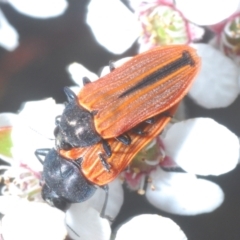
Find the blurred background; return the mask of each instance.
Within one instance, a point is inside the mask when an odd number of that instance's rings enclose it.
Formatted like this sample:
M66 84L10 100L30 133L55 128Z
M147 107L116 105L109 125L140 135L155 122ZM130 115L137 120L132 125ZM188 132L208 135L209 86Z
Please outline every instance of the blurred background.
M97 73L101 67L108 64L109 60L116 60L126 56L131 56L137 54L138 44L136 41L125 53L119 55L115 55L98 44L93 35L89 27L85 22L86 16L86 8L89 1L81 0L71 0L68 7L63 15L53 18L43 19L31 18L16 11L11 5L0 3L0 7L9 21L16 29L19 34L19 47L12 51L8 51L0 47L0 112L17 112L23 102L51 97L61 104L66 100L62 87L72 85L70 77L66 70L67 65L75 61L80 63L93 72ZM225 193L225 201L218 209L211 213L188 217L169 214L156 209L145 201L144 196L140 197L134 192L125 191L126 196L123 208L113 225L113 228L130 217L142 213L157 213L170 218L176 222L182 229L188 238L196 240L211 239L225 240L227 239L236 240L240 239L240 166L234 170L218 177L208 177L210 180L219 184ZM233 103L230 107L224 109L208 110L202 108L194 104L191 100L187 98L186 103L188 107L188 113L190 117L203 116L208 116L223 124L239 136L240 132L240 118L239 109L240 103L239 99Z

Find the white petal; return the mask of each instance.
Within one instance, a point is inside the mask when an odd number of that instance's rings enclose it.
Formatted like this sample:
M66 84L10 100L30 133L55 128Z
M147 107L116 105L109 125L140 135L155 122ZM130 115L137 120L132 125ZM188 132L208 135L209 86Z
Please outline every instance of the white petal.
M88 77L90 81L94 81L98 79L99 77L95 74L90 71L82 65L80 64L75 62L75 63L70 64L67 69L70 74L72 79L75 83L81 87L83 87L82 81L83 77Z
M144 240L148 239L153 240L157 240L161 239L166 240L186 240L187 238L184 233L177 224L170 219L158 215L152 214L143 214L133 218L129 221L121 226L117 232L115 240L130 240L135 239L140 240Z
M11 212L13 208L16 208L20 205L18 205L21 199L19 197L10 195L8 196L0 196L0 213L4 215L8 214L7 213Z
M20 0L22 1L16 0L8 0L9 3L18 11L23 14L30 16L30 17L43 18L55 17L60 15L64 13L68 6L68 2L65 0L43 0L39 1L25 0Z
M195 100L200 106L207 108L217 108L226 107L233 103L237 97L239 93L238 82L238 68L234 62L229 58L224 55L218 50L207 44L196 44L192 45L197 49L198 54L202 57L202 67L199 74L196 79L188 95Z
M47 138L54 138L53 131L55 127L55 117L61 115L64 109L64 105L62 104L56 104L55 100L51 98L48 98L48 99L36 101L30 101L23 104L23 108L20 110L19 117L32 129L36 131Z
M17 206L13 207L11 212L7 213L2 220L2 226L3 236L5 240L17 240L15 239L33 240L31 239L37 240L50 239L61 240L65 237L67 232L64 223L64 213L56 209L51 207L44 203L34 202L29 202L25 200L20 200Z
M222 1L216 0L193 0L195 1L189 0L175 0L177 8L181 11L186 18L192 22L199 25L212 25L218 23L227 18L231 15L237 10L239 2L239 0L220 0Z
M121 1L117 0L101 0L103 1L95 0L91 0L88 6L87 22L91 28L96 39L100 44L108 50L116 54L120 54L129 49L135 40L136 40L140 33L140 26L135 17L133 13L128 10Z
M13 26L9 23L1 10L0 11L0 46L4 47L6 50L11 51L12 51L18 47L19 43L18 39L19 39L18 33L17 32Z
M209 118L195 118L173 124L167 132L163 140L166 150L166 154L172 158L175 162L187 172L203 175L219 175L230 171L235 168L238 162L239 154L239 142L238 137L224 126Z
M149 202L156 207L167 212L182 215L194 215L204 213L212 212L221 205L224 200L224 194L220 187L216 184L206 180L202 179L198 179L193 175L186 173L176 173L166 172L160 169L157 170L150 175L152 182L156 190L152 190L149 186L146 192L146 196Z
M82 203L78 204L72 204L72 205L68 211L66 212L65 221L68 228L69 236L73 238L75 240L90 240L94 239L103 240L109 240L111 232L110 224L109 223L107 219L103 218L101 218L99 212L96 210L90 207L85 203Z
M47 100L29 102L25 104L22 110L19 115L20 120L15 124L12 131L12 135L13 147L11 151L14 159L21 160L22 163L26 164L33 170L38 171L42 171L42 166L34 154L35 150L39 148L52 148L54 145L54 138L53 131L55 127L55 117L61 114L64 107L63 105L57 105L53 99L45 99Z

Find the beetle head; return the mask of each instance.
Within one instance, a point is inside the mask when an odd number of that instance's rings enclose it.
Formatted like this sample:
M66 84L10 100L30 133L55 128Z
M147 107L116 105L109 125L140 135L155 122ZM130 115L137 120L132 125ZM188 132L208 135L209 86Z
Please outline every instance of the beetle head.
M77 165L72 161L70 161L60 156L56 150L52 148L46 155L45 160L43 164L43 181L44 183L42 191L42 196L44 200L58 208L65 211L69 207L71 203L77 203L85 201L91 197L95 193L96 187L86 180L84 176L81 173Z

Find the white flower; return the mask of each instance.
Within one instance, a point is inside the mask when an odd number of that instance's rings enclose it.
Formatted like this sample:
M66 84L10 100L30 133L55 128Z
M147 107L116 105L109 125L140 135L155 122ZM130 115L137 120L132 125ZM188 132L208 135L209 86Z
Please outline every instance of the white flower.
M194 119L175 124L163 135L163 148L167 156L164 161L160 164L164 171L158 166L160 161L156 161L156 169L147 173L152 181L148 185L146 191L146 196L149 202L158 208L172 213L186 215L191 215L210 212L220 206L224 199L224 194L219 186L209 181L197 178L195 174L204 175L217 175L225 173L231 170L237 165L239 156L239 142L236 136L224 127L209 119ZM46 141L47 137L54 138L52 134L55 125L54 118L62 112L63 106L57 106L53 100L49 99L42 102L32 103L28 103L17 117L19 120L17 124L13 124L13 158L21 163L25 163L31 169L35 169L38 173L41 169L41 165L36 166L30 162L35 156L31 153L37 148L53 147L54 141ZM100 213L102 209L105 192L99 189L92 198L82 203L77 204L73 204L66 214L65 219L67 228L71 236L75 239L97 239L108 239L111 233L109 222L105 219L100 218ZM111 183L115 185L111 194L111 184L110 185L110 195L105 215L112 219L116 217L122 204L123 198L121 184L117 181ZM88 72L81 66L75 64L69 68L72 74L79 84L82 75L85 76ZM171 163L168 167L166 163L168 159L173 161L176 167L180 167L187 172L178 173L171 170ZM173 227L169 235L178 238L178 233L184 239L186 238L178 227ZM142 237L145 233L145 229L140 227ZM156 219L154 226L162 225ZM5 213L5 220L8 219L9 214ZM20 153L27 146L26 152ZM148 228L148 233L154 229ZM5 236L8 233L5 227ZM119 231L119 239L121 239L121 234ZM35 140L36 134L39 139ZM28 157L27 151L31 152ZM127 239L124 234L123 239ZM80 73L77 72L80 67ZM114 65L118 66L119 62ZM27 141L23 141L26 137ZM91 227L92 231L88 231ZM130 238L132 233L129 233Z
M135 14L137 15L142 27L142 32L140 36L138 41L140 45L139 51L142 52L159 45L182 44L188 44L194 41L201 39L204 33L204 29L195 25L187 20L182 12L178 10L172 1L149 1L147 2L142 2L135 10Z
M14 197L0 197L0 211L4 216L1 221L0 232L1 236L6 240L14 240L19 239L30 240L34 239L38 240L46 239L63 240L67 234L67 230L70 237L75 240L79 239L84 240L96 239L101 240L110 240L111 229L107 219L99 217L99 212L94 209L83 204L84 207L77 207L78 204L73 205L71 210L65 215L66 227L64 224L64 213L56 209L49 206L45 203L29 202L29 201ZM146 214L141 214L143 215L136 216L119 228L116 235L116 240L126 240L136 238L140 240L150 236L151 240L160 238L167 239L182 240L187 239L185 235L178 225L171 220L167 218L156 215ZM72 215L76 215L74 219L72 219ZM77 221L81 220L81 224Z

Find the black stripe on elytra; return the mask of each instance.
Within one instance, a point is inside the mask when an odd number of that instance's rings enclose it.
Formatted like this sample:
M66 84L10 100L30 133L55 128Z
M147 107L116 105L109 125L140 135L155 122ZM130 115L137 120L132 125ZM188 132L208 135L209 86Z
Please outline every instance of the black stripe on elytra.
M175 71L187 65L194 66L195 63L190 54L188 51L183 51L182 53L182 57L177 60L166 65L156 71L148 76L144 78L138 83L134 86L130 88L124 92L119 96L119 98L124 97L140 89L144 88L149 85L153 84L158 81L163 79L164 78L168 75L172 74Z

